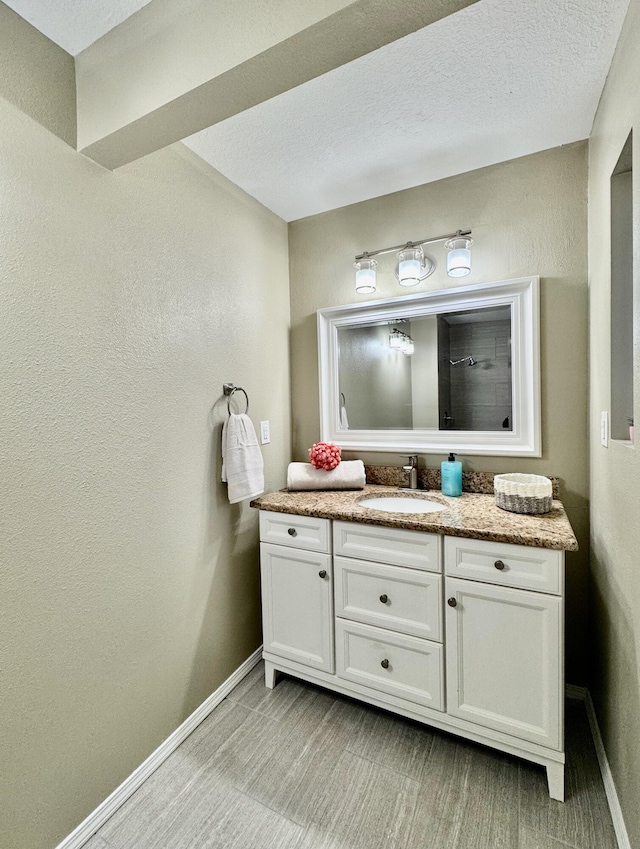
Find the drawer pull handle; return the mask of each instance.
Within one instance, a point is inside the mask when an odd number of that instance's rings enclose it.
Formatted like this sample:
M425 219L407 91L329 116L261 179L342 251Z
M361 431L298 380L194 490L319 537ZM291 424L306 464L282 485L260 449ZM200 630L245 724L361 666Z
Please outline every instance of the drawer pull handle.
M453 597L452 597L448 599L447 602L449 606L454 608L457 606L457 602L455 598Z
M382 668L387 669L388 669L390 664L388 658L387 660L386 658L382 660L381 663Z
M380 602L384 604L387 604L389 600L387 595L386 594L382 594L380 597Z
M297 534L297 532L295 528L290 527L287 532L290 536L295 537Z
M326 578L327 574L326 570L320 570L318 574L319 574L319 577L323 579Z
M505 569L505 565L503 561L501 560L496 560L494 564L494 565L496 569L501 571Z

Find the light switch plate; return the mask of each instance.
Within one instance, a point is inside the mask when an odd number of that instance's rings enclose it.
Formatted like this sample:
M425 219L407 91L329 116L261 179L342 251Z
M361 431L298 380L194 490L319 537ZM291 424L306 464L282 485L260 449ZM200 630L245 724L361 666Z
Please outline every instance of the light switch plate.
M601 414L600 435L601 443L604 447L608 447L609 431L609 416L608 411L602 411Z
M265 444L270 443L270 424L269 420L260 422L261 444Z

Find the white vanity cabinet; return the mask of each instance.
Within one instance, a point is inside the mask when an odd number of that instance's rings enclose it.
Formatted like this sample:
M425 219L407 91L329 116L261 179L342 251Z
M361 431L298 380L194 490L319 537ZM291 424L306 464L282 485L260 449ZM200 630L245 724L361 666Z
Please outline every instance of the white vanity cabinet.
M563 713L563 613L564 557L563 551L445 536L436 533L260 511L265 670L267 687L273 687L279 670L467 738L546 766L551 796L562 801L564 790Z

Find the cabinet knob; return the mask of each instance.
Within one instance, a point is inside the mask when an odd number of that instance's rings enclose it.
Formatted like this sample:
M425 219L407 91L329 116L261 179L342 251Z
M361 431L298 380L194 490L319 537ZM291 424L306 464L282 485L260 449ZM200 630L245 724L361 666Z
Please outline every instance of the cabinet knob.
M501 560L496 560L494 564L494 565L496 569L501 571L505 569L505 565L503 561Z
M323 579L326 578L327 574L326 570L320 570L318 574L319 574L319 577Z
M450 607L455 607L457 606L457 602L455 598L453 597L452 597L448 599L447 602Z
M290 527L287 532L290 536L295 537L297 534L297 532L295 528Z
M380 602L384 604L386 604L389 600L387 595L386 594L382 594L380 597Z
M386 658L382 660L381 663L382 668L387 669L388 669L390 664L388 658L387 660Z

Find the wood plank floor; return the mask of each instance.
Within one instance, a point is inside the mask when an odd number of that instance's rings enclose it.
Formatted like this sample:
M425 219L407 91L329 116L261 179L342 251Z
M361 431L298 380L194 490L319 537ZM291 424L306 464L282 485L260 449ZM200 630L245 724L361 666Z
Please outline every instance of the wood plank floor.
M583 705L575 701L567 702L567 801L563 804L549 799L543 769L292 679L283 677L272 692L264 688L263 665L259 664L88 843L86 849L563 849L618 849Z

